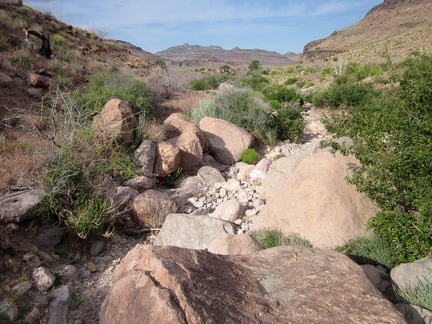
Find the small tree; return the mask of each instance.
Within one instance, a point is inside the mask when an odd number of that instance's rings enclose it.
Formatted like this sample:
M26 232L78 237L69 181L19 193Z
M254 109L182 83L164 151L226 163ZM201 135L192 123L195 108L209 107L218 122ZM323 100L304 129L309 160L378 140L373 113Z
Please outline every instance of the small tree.
M257 60L253 60L249 65L249 70L248 74L254 74L261 70L262 68L261 63Z

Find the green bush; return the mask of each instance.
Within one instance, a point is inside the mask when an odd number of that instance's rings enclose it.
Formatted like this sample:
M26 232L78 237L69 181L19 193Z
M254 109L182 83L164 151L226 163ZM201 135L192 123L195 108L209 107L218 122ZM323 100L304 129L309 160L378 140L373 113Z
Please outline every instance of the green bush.
M235 84L240 87L249 87L251 88L255 91L261 91L265 86L269 84L269 80L265 77L261 75L253 75L251 76L243 77L235 79Z
M214 75L203 78L192 80L190 83L191 88L194 90L200 91L205 90L210 90L217 89L221 83L222 83L230 79L229 75L223 74L217 74L219 75L215 76Z
M267 127L275 132L277 138L281 140L286 140L288 139L294 142L300 142L304 137L303 131L305 123L304 118L302 114L303 109L301 107L299 103L289 103L282 105L278 105L274 107L274 111L268 115Z
M76 97L78 104L85 108L85 111L91 116L93 116L101 111L101 110L107 101L113 98L121 99L127 101L132 107L137 116L142 113L147 115L152 114L154 102L154 94L145 82L129 74L115 73L109 73L99 74L92 76L88 85L85 89L77 92Z
M359 264L365 264L382 265L389 269L391 269L397 265L398 261L396 257L391 244L387 241L375 234L372 234L371 236L355 238L350 240L340 247L337 247L336 250L347 255L354 261Z
M327 107L335 109L342 106L349 107L363 105L371 102L376 94L371 84L366 84L359 82L343 81L330 85L329 87L321 91L315 92L312 97L312 103L317 107Z
M265 87L264 87L262 91L267 100L276 100L281 103L284 102L294 101L303 104L303 100L301 94L298 93L296 89L282 85L269 85Z
M243 151L241 155L241 161L248 164L254 164L258 158L258 153L256 150L252 148L248 148Z
M270 106L252 92L252 90L244 88L231 88L217 94L212 100L215 107L226 114L228 116L226 120L235 124L245 129L265 143L270 143L275 139L274 130L270 129L267 124L268 115L271 111Z
M353 154L362 164L363 168L355 170L349 181L357 186L357 190L364 193L378 205L380 211L369 223L369 227L380 237L390 244L399 263L413 261L430 254L432 245L432 167L432 140L432 112L431 108L432 96L432 57L422 55L407 59L404 63L405 70L400 79L400 87L365 105L359 105L348 109L343 125L335 125L336 135L353 137L354 145L349 148L340 147L335 141L328 144L346 154Z

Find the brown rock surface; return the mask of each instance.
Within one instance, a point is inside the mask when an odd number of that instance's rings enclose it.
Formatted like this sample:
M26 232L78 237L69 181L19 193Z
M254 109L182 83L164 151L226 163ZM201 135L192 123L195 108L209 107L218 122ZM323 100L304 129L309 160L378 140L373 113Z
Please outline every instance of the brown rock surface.
M164 141L162 141L157 144L156 152L156 156L154 169L154 173L159 176L165 176L170 174L176 171L180 165L181 159L181 153L179 148L172 144L168 143Z
M243 150L249 148L254 141L254 137L244 129L232 123L217 118L205 117L200 121L199 126L203 134L208 145L208 149L212 154L216 160L223 164L230 165L240 160Z
M353 156L346 157L338 154L334 157L328 152L322 152L305 157L286 179L270 192L266 192L267 203L258 216L253 219L253 229L272 228L280 229L286 234L297 233L311 242L315 247L326 248L341 245L351 238L366 235L365 226L369 218L375 214L374 205L364 196L357 192L354 186L347 184L345 178L352 168L360 166Z
M131 213L135 221L142 226L150 228L161 227L165 220L168 214L177 212L178 208L174 201L167 194L153 190L149 190L133 198L131 205Z
M110 99L105 105L100 113L94 117L93 126L101 132L105 138L111 139L115 142L126 147L130 146L132 144L134 136L134 132L137 122L136 118L130 105L126 101L117 99Z
M196 132L191 131L187 131L178 136L168 140L169 143L179 148L181 157L180 166L184 171L193 171L203 164L203 147L199 138Z
M174 247L157 247L146 245L139 245L130 251L121 264L114 272L113 284L101 308L99 323L314 323L405 323L404 319L395 309L372 285L361 268L347 257L334 251L285 246L242 256L238 255L224 256L203 251L182 249Z

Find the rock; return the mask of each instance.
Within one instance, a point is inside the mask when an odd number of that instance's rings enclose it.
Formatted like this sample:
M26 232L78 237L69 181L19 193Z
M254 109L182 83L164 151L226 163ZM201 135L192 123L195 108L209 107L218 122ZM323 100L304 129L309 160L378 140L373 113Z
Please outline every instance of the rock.
M75 280L77 280L78 276L78 273L77 268L73 265L66 265L63 269L62 274L62 278L65 282L69 282Z
M131 212L133 220L141 226L148 228L158 228L162 226L168 214L178 212L178 207L169 195L155 190L149 190L134 198L131 203Z
M251 146L254 140L253 136L245 130L234 124L217 118L205 117L199 123L199 127L201 130L208 145L208 149L215 159L221 163L228 165L234 164L240 160L242 152Z
M169 214L166 219L161 229L154 242L154 246L161 246L168 245L192 249L207 249L212 241L222 234L235 234L235 229L233 224L222 220L203 215L175 214Z
M164 126L165 134L167 139L171 139L179 136L184 133L191 132L195 134L199 139L202 146L204 142L204 139L198 127L193 123L185 120L184 115L180 113L172 113L164 122Z
M415 289L419 284L424 284L432 286L432 257L429 256L422 259L409 263L400 264L391 270L390 275L393 282L398 288L404 292Z
M44 76L34 73L29 73L28 80L29 85L36 88L44 88L44 89L48 88L50 83L50 79L48 77Z
M36 99L41 99L43 96L40 90L35 88L27 88L25 91L26 94L30 97Z
M10 88L12 85L14 81L11 77L6 74L2 72L0 72L0 87L5 88Z
M235 220L242 216L243 211L244 213L244 208L242 208L241 204L236 200L230 200L224 202L217 206L217 207L213 213L209 214L210 217L214 217L220 219L231 222L235 222Z
M168 140L169 143L179 148L181 157L181 159L179 167L186 171L194 171L203 164L203 147L201 142L196 132L190 131L183 133L177 137L172 138Z
M53 274L46 268L42 267L38 267L32 272L32 276L36 289L41 292L45 292L54 284L55 280L55 278Z
M103 250L105 246L105 242L101 241L96 241L92 243L90 250L90 255L93 256L98 256Z
M396 309L403 314L406 320L409 324L431 324L432 322L432 311L422 308L418 306L407 304L401 303L394 305Z
M225 180L221 174L219 170L209 166L206 166L202 167L198 170L197 177L202 181L204 185L213 185L217 183L221 183L226 181Z
M170 246L161 247L145 245L136 245L127 255L114 272L112 287L102 305L100 313L100 323L238 323L406 323L399 313L373 286L361 268L347 257L334 251L287 246L270 249L247 255L223 255L213 254L207 251L182 249Z
M136 190L141 192L150 189L154 187L155 183L155 179L145 176L140 176L129 180L125 182L125 185L131 187Z
M35 189L36 190L32 190L21 192L15 192L4 196L0 198L0 223L8 223L13 222L18 223L27 220L35 218L37 215L37 210L45 195L44 191Z
M134 132L137 122L136 118L130 105L126 101L117 99L110 99L105 105L100 113L93 118L93 127L99 131L103 138L114 142L127 148L132 144L134 136Z
M346 157L338 154L334 157L328 152L314 154L303 159L287 179L274 188L268 197L267 202L258 215L252 219L254 230L269 228L279 229L286 235L296 233L310 241L314 247L329 248L344 244L348 239L367 235L365 227L367 222L376 212L373 204L364 196L357 192L354 185L347 184L345 178L353 167L360 166L353 156Z
M11 322L18 320L19 316L20 316L18 307L16 306L15 301L11 298L7 298L0 302L0 315L1 315L0 319L4 318L5 317Z
M179 167L181 160L181 154L180 149L173 145L164 141L162 141L157 144L155 165L154 167L154 171L157 176L166 176L176 171Z
M141 171L144 176L149 177L153 177L154 166L156 155L156 144L149 140L143 140L138 149L134 152L133 156L136 161L141 165Z
M70 300L70 295L69 290L67 286L61 286L57 292L55 297L51 303L50 302L47 324L67 324L67 318Z
M377 289L381 291L389 300L393 300L395 296L394 293L391 280L389 275L384 268L380 267L376 267L372 265L364 264L366 265L361 265L367 276Z
M97 266L94 262L90 261L85 264L85 265L88 270L92 273L96 272L98 271L98 267Z
M209 244L208 251L215 254L229 255L236 254L242 255L249 254L256 252L257 250L255 243L252 238L248 235L244 234L238 235L234 235L222 234Z
M48 249L53 250L55 246L59 244L61 241L65 233L65 229L63 228L57 227L53 227L44 231L42 234L38 235L35 241L36 245L40 248Z
M130 201L136 197L139 193L137 190L128 186L116 186L118 187L113 187L108 189L106 193L107 196L113 199L116 204L120 210L124 209L129 206Z
M24 323L29 324L39 324L41 321L41 313L39 309L40 308L34 307L31 312L26 315L24 319Z
M26 294L32 287L33 286L31 282L27 281L23 281L12 288L12 291L18 295L18 296L22 296Z

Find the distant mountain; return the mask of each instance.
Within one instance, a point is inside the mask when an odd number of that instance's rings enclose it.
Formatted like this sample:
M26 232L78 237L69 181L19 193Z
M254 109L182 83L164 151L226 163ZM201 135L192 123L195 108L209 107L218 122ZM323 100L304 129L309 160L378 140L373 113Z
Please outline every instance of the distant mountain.
M327 38L312 41L305 46L301 61L312 61L327 60L333 56L350 56L358 60L375 60L391 58L400 59L405 57L415 50L432 50L432 0L385 0L383 3L372 8L361 21L349 27L335 32Z
M170 61L179 66L218 66L225 64L236 66L249 64L253 60L258 60L262 64L282 65L291 64L297 60L301 55L293 53L288 53L284 55L275 52L258 49L241 49L237 47L230 50L226 50L219 46L209 46L191 45L187 44L171 47L165 50L154 53L164 59Z
M161 58L147 51L145 51L140 47L134 45L128 42L120 40L109 40L112 42L126 49L130 50L131 53L138 56L146 59L151 61L155 61L156 60Z

